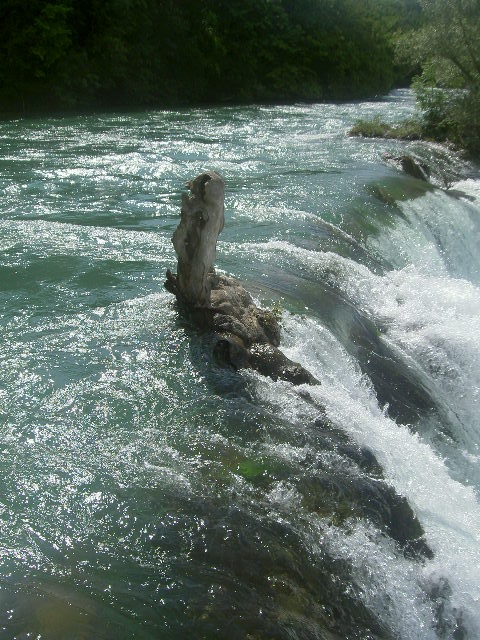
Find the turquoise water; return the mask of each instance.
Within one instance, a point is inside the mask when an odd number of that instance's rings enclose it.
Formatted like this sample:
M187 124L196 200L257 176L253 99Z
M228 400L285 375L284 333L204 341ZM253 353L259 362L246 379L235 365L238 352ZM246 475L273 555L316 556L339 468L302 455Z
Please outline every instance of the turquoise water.
M406 146L435 162L454 164L447 189L429 186L400 173L382 156L402 153L404 143L353 139L345 134L356 118L379 114L392 121L413 111L410 94L401 90L375 103L224 108L13 121L0 123L0 314L1 318L0 415L0 636L7 638L86 639L223 638L259 640L361 638L476 638L480 633L480 435L479 431L480 347L480 183L477 170L446 157L436 147ZM218 243L217 268L242 280L261 306L281 302L284 352L307 367L322 384L296 388L252 373L220 369L211 356L211 341L182 318L163 286L165 270L176 265L170 238L177 224L185 181L210 168L226 178L226 225Z

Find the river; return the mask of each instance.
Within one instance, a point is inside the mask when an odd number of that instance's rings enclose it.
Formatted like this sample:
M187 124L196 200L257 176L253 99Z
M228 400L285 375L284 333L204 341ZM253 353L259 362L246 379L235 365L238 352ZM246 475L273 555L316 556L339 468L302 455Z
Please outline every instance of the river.
M0 123L0 336L0 636L10 639L205 639L286 640L479 638L480 634L480 438L479 419L480 357L480 173L432 145L351 138L346 133L357 118L379 115L392 122L414 111L411 94L401 89L378 101L350 104L226 107L6 121ZM176 268L171 236L178 222L184 182L204 170L217 170L226 180L226 224L218 242L217 269L240 279L261 306L282 308L282 350L314 374L320 385L297 387L250 372L222 369L212 358L210 340L181 317L163 283L167 268ZM449 168L446 183L441 169L436 187L407 176L385 159L407 148Z

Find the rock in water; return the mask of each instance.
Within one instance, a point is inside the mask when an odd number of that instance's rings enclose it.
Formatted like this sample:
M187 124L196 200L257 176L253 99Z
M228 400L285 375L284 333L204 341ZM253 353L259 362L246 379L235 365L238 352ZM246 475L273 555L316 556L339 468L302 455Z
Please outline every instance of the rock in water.
M430 171L428 166L424 163L418 160L410 155L402 155L399 160L402 168L404 172L413 177L423 181L427 182L429 181Z
M235 368L252 368L275 379L282 379L297 384L309 383L316 384L317 380L299 364L288 359L278 348L280 341L280 327L274 313L259 308L255 305L251 296L239 282L232 278L216 274L213 265L215 260L217 239L224 226L224 207L225 185L223 179L214 172L205 172L186 184L192 195L184 194L182 198L181 220L171 239L178 257L177 274L167 271L166 289L175 295L180 306L201 328L213 331L216 335L214 353L218 360Z

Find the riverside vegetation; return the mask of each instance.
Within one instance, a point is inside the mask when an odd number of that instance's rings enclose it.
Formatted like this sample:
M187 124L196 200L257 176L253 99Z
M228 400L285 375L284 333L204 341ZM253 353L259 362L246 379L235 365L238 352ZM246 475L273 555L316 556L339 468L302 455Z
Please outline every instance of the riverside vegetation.
M419 0L422 10L421 20L414 30L399 35L396 45L397 60L412 67L419 66L422 72L414 79L413 86L420 112L418 117L393 125L379 119L358 121L351 131L351 135L411 139L427 139L450 143L478 159L480 155L480 0Z
M430 139L449 142L477 158L480 154L480 0L337 0L206 0L202 4L191 0L84 0L3 0L0 9L0 115L10 116L119 108L136 108L227 103L314 101L357 99L383 94L393 87L409 84L412 79L421 115L396 126L380 121L358 121L351 134L367 136L412 139Z
M286 102L296 100L317 101L360 98L383 94L405 80L406 65L394 62L394 42L397 35L419 23L420 8L416 0L269 0L205 0L201 3L191 0L86 0L3 0L0 6L0 114L22 115L40 112L78 111L131 107L136 108L255 101Z

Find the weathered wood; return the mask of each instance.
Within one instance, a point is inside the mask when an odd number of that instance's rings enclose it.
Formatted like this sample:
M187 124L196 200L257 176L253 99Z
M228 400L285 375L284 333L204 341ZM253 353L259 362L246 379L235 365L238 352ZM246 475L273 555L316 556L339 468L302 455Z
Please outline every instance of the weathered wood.
M213 172L205 172L186 184L192 195L183 194L180 223L173 235L172 241L178 257L178 271L176 275L167 270L166 288L176 296L179 304L201 328L213 331L216 336L214 351L218 360L235 368L252 368L275 379L285 379L296 384L317 383L316 379L300 365L288 359L278 348L280 341L280 326L274 314L255 305L251 296L239 282L232 278L216 274L213 266L216 254L217 237L224 227L224 204L225 186L222 177Z
M182 198L181 221L172 238L173 244L178 257L177 279L176 284L177 289L176 295L182 298L186 304L197 306L208 306L210 294L209 272L215 262L217 237L224 227L224 205L225 185L223 179L217 174L213 172L208 172L200 175L185 185L191 190L191 195L183 194Z

